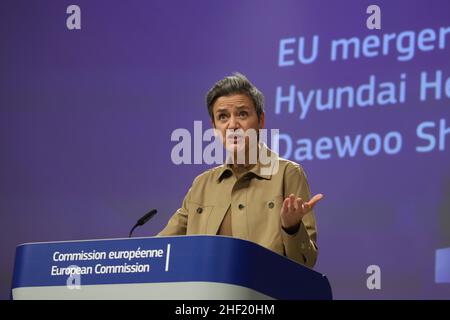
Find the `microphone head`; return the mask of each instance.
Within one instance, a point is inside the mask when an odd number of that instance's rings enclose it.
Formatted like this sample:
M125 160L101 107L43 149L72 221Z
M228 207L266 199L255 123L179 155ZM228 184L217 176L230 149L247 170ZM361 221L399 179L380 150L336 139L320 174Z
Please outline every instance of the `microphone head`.
M152 209L151 211L146 214L141 218L138 220L137 225L141 226L150 220L157 212L157 210L156 209Z

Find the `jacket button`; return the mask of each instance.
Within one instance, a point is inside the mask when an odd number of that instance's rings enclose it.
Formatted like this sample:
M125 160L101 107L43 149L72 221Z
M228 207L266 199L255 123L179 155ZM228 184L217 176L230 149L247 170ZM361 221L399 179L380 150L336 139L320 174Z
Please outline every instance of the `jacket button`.
M241 210L244 209L245 206L243 204L239 204L238 208Z
M200 206L198 209L197 207L197 213L200 214L201 214L203 210Z
M274 206L274 203L273 202L269 202L268 205L268 206L271 210Z

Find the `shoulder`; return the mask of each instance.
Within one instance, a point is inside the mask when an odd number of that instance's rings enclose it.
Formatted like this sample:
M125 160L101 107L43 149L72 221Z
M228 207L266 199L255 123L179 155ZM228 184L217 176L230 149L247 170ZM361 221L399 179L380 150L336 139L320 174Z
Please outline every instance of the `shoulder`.
M284 172L285 177L286 175L290 176L296 174L305 175L305 173L303 167L299 163L286 159L280 157L279 160L279 164L281 171Z
M280 157L278 153L275 151L268 148L264 144L264 146L268 151L270 155L274 155L277 162L276 169L276 174L274 171L273 174L278 175L282 174L281 175L285 177L287 176L291 176L297 174L304 175L304 170L302 166L298 163L291 160Z

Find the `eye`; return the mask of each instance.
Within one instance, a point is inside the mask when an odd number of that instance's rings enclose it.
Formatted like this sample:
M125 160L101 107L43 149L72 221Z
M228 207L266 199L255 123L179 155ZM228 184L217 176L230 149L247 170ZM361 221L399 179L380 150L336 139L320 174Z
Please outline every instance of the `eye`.
M222 114L224 113L220 114L219 114L217 118L217 119L221 121L226 120L227 117L226 114Z
M240 111L239 116L242 118L244 118L248 116L248 112L246 111Z

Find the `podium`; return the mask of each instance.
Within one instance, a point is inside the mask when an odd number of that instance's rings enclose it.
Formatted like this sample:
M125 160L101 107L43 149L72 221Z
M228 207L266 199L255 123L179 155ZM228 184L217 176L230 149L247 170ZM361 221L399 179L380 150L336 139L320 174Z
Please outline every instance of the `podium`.
M12 289L12 299L117 299L223 300L270 299L332 299L331 287L326 276L251 242L230 237L197 235L187 236L113 239L35 243L21 244L16 249L16 253Z

